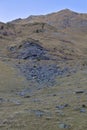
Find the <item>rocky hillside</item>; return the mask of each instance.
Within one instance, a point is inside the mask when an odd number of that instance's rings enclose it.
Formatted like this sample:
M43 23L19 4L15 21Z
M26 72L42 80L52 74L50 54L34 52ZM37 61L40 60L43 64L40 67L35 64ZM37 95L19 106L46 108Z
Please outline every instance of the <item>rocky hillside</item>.
M87 54L87 43L86 45L87 38L86 33L87 29L87 14L83 14L74 12L68 9L66 9L61 11L54 13L46 15L36 16L31 16L25 19L18 19L8 23L0 23L0 42L1 42L0 46L1 52L0 50L0 55L1 59L3 57L11 60L16 61L14 65L18 67L26 78L31 80L31 79L36 82L37 82L39 79L41 83L42 81L47 79L46 85L48 81L49 80L53 82L57 76L68 74L69 75L75 72L84 67L82 66L86 64L85 58L86 60ZM53 75L53 79L51 79L51 75ZM43 66L43 62L45 63ZM31 64L33 64L32 68ZM60 65L63 64L62 66ZM28 75L30 74L31 76Z
M87 96L87 87L86 89L87 83L87 14L83 14L74 12L68 9L67 9L51 14L36 16L30 16L24 20L20 18L5 24L5 23L0 22L0 74L1 72L0 79L0 96L1 94L0 101L1 110L0 117L0 128L3 130L9 129L14 130L24 129L29 130L47 130L45 129L51 130L55 129L56 130L66 129L75 130L79 129L80 130L86 129L87 125L85 119L87 120L87 100L86 102Z
M5 45L5 41L8 42L4 39L8 39L10 44L17 44L26 39L31 38L35 40L39 40L43 46L49 49L51 49L56 48L59 52L60 53L62 49L64 53L64 56L66 52L64 51L66 50L68 51L67 53L79 55L83 55L83 53L86 53L86 44L87 36L86 38L87 26L87 14L83 14L74 12L68 9L64 9L66 10L59 11L59 12L46 15L36 16L31 16L25 19L18 19L13 21L6 24L2 23L0 23L0 37L2 42L3 40ZM61 55L63 55L62 53ZM7 46L7 43L6 44Z

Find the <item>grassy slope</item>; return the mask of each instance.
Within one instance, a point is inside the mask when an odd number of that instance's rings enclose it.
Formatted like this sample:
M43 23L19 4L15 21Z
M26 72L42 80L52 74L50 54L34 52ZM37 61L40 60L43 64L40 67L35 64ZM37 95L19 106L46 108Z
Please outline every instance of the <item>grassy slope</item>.
M5 62L0 61L0 93L4 93L3 94L5 93L9 94L10 93L11 95L11 91L14 91L16 89L20 89L25 86L25 82L26 84L25 80L26 81L24 77L21 75L20 75L19 71L16 71L18 70L12 67L8 64L4 63Z

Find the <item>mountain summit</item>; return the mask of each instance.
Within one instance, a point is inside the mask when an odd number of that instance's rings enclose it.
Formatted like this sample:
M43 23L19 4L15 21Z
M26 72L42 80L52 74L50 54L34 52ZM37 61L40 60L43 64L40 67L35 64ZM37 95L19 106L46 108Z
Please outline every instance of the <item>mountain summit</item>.
M45 15L34 15L36 16L32 15L27 18L23 19L20 18L12 21L12 23L16 23L14 24L19 23L24 23L24 24L29 22L33 22L38 21L36 22L48 20L48 22L51 18L52 20L52 17L57 17L55 16L59 17L57 16L62 15L62 16L66 15L79 14L69 9L63 9L63 10L53 13L52 13Z
M86 32L87 24L87 14L85 14L77 13L68 9L65 9L54 13L53 13L45 15L33 16L29 16L29 17L25 19L21 19L15 20L10 23L15 24L20 24L20 25L24 24L35 23L35 22L40 23L48 23L46 24L51 25L59 29L69 28L67 27L75 29L75 27L77 31L77 28L80 29L84 28Z

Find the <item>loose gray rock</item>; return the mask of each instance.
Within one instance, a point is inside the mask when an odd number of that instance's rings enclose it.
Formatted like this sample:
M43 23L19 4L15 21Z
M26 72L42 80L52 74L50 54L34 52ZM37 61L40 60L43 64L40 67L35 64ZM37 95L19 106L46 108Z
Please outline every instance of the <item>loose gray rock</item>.
M80 110L81 113L86 113L86 109L82 108Z
M60 109L60 110L65 108L70 106L68 105L70 104L66 104L62 105L59 105L55 107L59 109Z
M2 103L6 100L5 99L4 100L1 96L0 99L0 103Z
M38 117L42 117L45 113L43 111L39 110L33 110L32 112Z
M71 128L71 126L63 123L61 123L60 125L59 123L59 128L64 129Z

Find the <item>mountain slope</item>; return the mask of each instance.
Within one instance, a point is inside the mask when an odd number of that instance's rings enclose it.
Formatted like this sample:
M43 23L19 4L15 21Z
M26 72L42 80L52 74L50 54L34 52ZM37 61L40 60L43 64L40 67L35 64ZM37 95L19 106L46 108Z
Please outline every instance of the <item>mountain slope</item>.
M11 22L15 27L16 35L17 33L16 39L17 37L21 39L21 38L25 39L30 38L37 40L41 40L39 41L42 42L44 46L48 47L49 46L53 44L54 47L58 47L56 46L60 44L61 47L63 42L63 44L67 43L69 47L70 46L72 45L68 43L70 43L74 44L75 48L78 48L78 51L76 50L77 53L79 50L79 52L84 53L83 51L86 50L83 48L86 48L86 44L87 36L86 38L87 26L87 14L83 14L77 13L67 9L60 11L59 12L46 15L38 16L31 16L25 19L19 19ZM52 40L55 41L54 44L52 42ZM80 47L81 45L81 49Z
M87 14L83 14L74 12L68 9L67 9L54 13L46 15L36 16L31 16L25 19L18 19L5 24L1 22L0 25L0 129L3 130L9 129L10 130L55 130L66 129L75 130L80 129L78 130L83 130L87 128L87 122L86 124L87 116Z
M78 27L83 27L85 26L86 28L87 22L87 15L85 14L77 13L72 11L68 9L64 9L66 10L59 11L59 12L46 15L36 16L31 16L25 19L20 19L12 21L11 23L16 24L24 24L33 23L38 22L36 23L40 22L49 23L47 24L52 25L59 29L62 29L70 27L75 27L80 28Z

